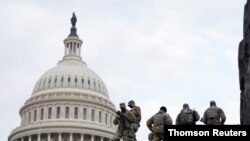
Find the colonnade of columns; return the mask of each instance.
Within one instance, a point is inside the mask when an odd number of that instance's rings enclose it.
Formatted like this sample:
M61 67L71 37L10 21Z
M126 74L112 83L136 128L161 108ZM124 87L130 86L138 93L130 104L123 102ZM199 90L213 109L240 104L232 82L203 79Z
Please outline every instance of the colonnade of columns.
M60 133L48 133L34 134L11 140L12 141L111 141L111 139L106 137L99 136L90 134L72 133L64 133L58 132Z

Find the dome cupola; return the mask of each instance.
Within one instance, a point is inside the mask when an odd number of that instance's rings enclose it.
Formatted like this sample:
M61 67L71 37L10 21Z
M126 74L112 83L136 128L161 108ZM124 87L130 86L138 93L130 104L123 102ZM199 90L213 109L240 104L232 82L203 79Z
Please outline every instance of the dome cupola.
M57 66L52 68L45 73L38 81L35 86L33 91L33 95L43 94L44 93L56 91L77 91L86 92L103 97L108 97L108 94L106 86L103 81L94 71L87 67L86 62L82 61L81 52L82 45L83 41L78 37L76 25L77 19L74 13L71 19L72 26L70 32L70 33L66 39L64 39L65 51L63 59L59 61Z

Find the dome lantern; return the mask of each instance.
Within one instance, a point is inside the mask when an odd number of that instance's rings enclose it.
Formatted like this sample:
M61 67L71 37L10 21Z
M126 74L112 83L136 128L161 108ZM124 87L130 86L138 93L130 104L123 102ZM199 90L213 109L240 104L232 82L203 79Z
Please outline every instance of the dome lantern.
M64 60L82 60L81 55L81 50L82 40L78 37L77 32L77 28L75 27L77 20L75 13L73 13L73 15L71 19L71 22L72 26L70 32L70 33L66 39L64 40L65 48L65 53L63 59Z

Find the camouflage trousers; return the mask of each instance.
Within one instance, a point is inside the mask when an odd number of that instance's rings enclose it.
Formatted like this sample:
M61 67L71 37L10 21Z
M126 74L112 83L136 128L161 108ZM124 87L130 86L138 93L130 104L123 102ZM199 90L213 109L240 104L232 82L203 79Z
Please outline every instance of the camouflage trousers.
M152 141L163 141L164 139L164 134L160 134L152 133Z
M123 141L136 141L135 138L135 136L131 129L124 129L120 131L118 130L115 135L111 141L120 141L120 139L123 139Z
M153 125L152 132L152 141L163 141L164 137L164 125L155 125L154 127Z

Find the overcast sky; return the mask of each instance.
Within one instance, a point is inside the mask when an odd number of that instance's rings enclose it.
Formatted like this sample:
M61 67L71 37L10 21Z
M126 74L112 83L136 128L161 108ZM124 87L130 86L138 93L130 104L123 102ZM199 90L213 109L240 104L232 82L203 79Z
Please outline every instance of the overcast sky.
M223 109L227 117L226 124L239 124L240 95L238 79L238 69L237 58L239 42L242 38L243 27L243 11L246 0L90 0L62 0L58 1L40 0L20 0L0 0L0 64L1 68L0 75L0 88L1 92L0 105L1 116L0 121L0 140L5 141L13 128L20 125L19 109L31 95L34 85L41 75L54 66L61 60L64 54L64 46L63 41L70 32L70 20L72 12L76 12L78 34L83 41L82 57L89 67L95 71L104 81L108 89L110 98L117 108L120 102L127 102L132 99L142 108L142 123L137 135L139 141L146 140L149 132L145 124L148 118L157 112L162 105L166 106L171 117L175 120L184 103L188 103L190 107L196 109L201 116L209 105L209 100L215 100L218 106Z

